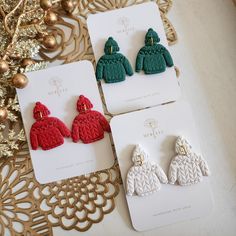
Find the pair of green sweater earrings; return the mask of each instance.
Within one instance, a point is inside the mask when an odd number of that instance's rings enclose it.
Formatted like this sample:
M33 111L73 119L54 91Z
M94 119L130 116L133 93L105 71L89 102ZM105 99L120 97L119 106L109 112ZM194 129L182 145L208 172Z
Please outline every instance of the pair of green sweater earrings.
M167 49L163 45L159 44L160 40L157 33L152 29L150 28L146 34L145 39L145 46L141 48L137 55L136 62L136 72L143 70L145 74L155 74L164 72L166 70L166 66L170 67L173 66L173 61L171 56ZM113 83L120 82L125 80L126 75L133 76L133 70L128 60L125 56L120 53L116 53L119 51L119 47L116 41L111 37L109 37L105 44L104 50L105 54L99 60L97 64L96 71L96 76L97 80L104 79L106 83Z

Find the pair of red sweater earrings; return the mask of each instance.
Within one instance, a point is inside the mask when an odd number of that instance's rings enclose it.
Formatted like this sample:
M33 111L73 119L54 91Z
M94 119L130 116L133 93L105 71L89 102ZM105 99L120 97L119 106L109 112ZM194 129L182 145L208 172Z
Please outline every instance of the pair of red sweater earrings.
M79 113L74 119L72 126L72 131L69 130L63 122L59 119L55 117L48 117L50 112L46 106L37 101L33 111L33 117L37 120L32 126L30 132L30 138L32 149L35 150L40 146L44 150L48 150L64 144L64 137L72 137L73 142L77 142L80 140L84 143L91 143L101 139L104 137L104 131L110 132L111 131L109 123L106 119L100 112L92 110L93 106L89 99L82 95L80 95L77 104L77 109Z

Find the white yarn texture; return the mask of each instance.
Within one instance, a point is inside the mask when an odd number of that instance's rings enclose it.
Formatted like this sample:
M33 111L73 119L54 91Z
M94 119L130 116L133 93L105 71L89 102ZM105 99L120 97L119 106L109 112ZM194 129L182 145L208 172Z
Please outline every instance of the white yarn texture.
M127 191L127 195L131 196L135 193L139 196L144 196L149 195L157 191L161 188L161 186L160 182L165 184L169 183L167 177L160 166L156 164L152 164L147 160L148 156L146 152L144 151L140 145L136 145L136 146L133 153L132 160L134 164L129 170L127 176L126 183ZM142 165L141 161L143 161Z
M179 185L188 185L195 184L201 181L202 180L202 176L208 176L210 175L210 171L206 161L200 156L194 153L191 146L187 141L187 140L182 137L178 137L176 143L175 148L177 155L172 160L169 169L168 177L169 181L170 184L174 184L177 181Z

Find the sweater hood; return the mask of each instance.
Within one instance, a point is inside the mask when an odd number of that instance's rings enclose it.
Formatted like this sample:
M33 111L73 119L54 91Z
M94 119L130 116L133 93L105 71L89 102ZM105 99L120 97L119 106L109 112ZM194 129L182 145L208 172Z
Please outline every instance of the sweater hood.
M148 155L144 150L141 145L139 145L139 144L135 146L132 157L132 161L134 164L135 165L140 165L140 166L147 161Z
M175 148L176 153L180 155L184 155L187 156L191 154L192 153L192 149L191 145L187 142L187 140L180 136L179 136L176 141Z
M86 112L87 110L91 110L93 107L93 105L88 98L82 95L80 95L78 100L77 103L77 109L79 112L80 113Z
M151 28L150 28L146 34L145 39L145 45L147 46L151 46L160 42L160 39L157 33Z
M116 41L111 37L109 37L105 44L104 50L105 54L110 55L115 53L119 51L119 47Z
M50 112L47 107L43 104L39 102L36 102L36 104L33 111L33 117L37 120L39 120L43 118L43 117L47 117L50 113Z

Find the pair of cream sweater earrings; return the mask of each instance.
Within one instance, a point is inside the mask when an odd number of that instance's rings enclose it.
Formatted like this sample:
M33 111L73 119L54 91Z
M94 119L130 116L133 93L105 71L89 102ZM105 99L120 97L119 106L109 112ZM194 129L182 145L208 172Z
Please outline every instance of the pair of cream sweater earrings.
M182 186L190 185L195 184L201 181L203 176L209 176L210 172L207 163L201 156L194 153L190 144L182 137L178 137L176 141L175 147L175 151L177 154L172 160L170 164L168 174L168 179L162 168L157 164L153 164L148 161L148 155L143 149L140 145L136 145L132 157L133 166L129 170L127 176L126 183L127 191L127 195L131 196L135 194L139 196L144 196L149 195L159 190L161 186L161 183L166 184L168 183L173 184L177 183Z

